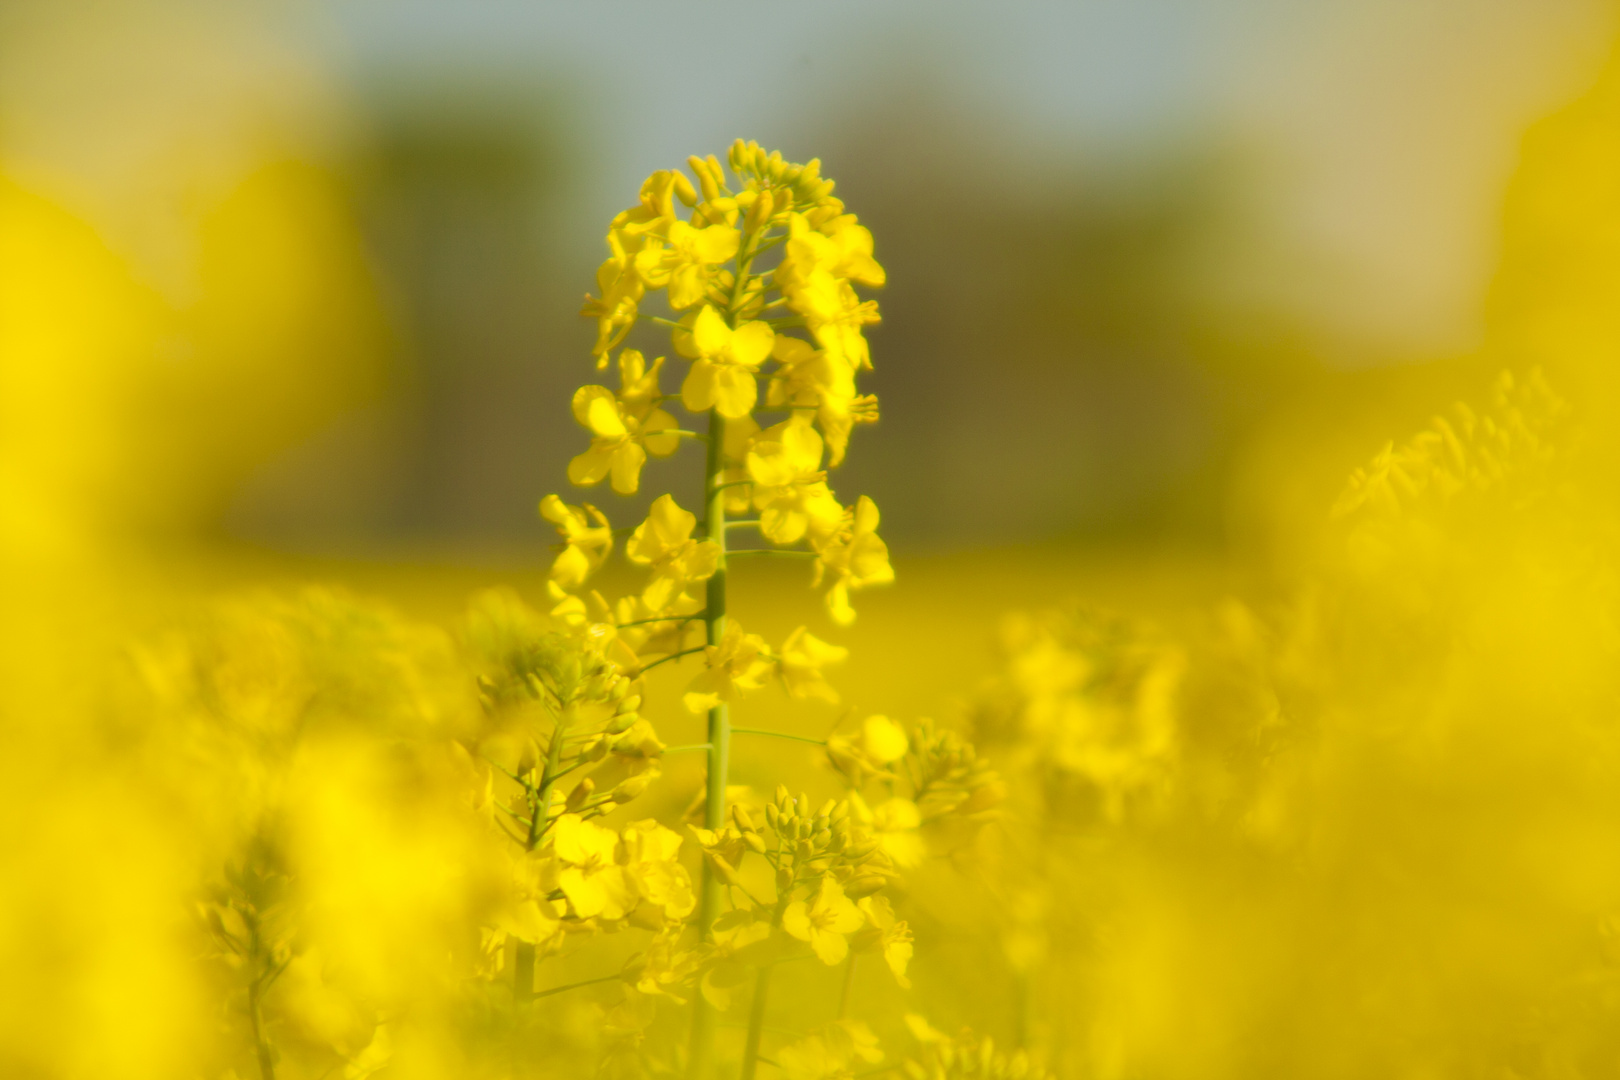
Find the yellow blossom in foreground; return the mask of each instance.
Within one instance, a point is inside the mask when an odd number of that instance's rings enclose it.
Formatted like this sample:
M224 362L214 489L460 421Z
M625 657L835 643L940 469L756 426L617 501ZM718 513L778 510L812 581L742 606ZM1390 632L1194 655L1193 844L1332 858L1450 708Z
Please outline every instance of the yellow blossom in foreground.
M653 577L643 591L642 600L650 610L661 611L687 584L705 580L713 574L718 563L719 550L711 540L693 540L691 535L696 525L696 516L680 508L671 496L663 495L653 503L647 518L634 532L625 550L630 561L651 567Z
M719 645L705 647L706 669L693 680L683 698L686 708L693 713L703 712L721 703L733 700L738 690L753 690L763 686L773 667L764 640L757 635L744 633L739 623L734 619L728 621L724 635Z
M849 900L836 880L831 875L822 878L819 890L811 901L792 901L783 913L782 926L792 936L809 944L819 959L829 966L842 962L848 954L848 943L845 936L864 926L865 918L855 903Z
M735 419L747 415L755 405L758 393L755 370L771 355L775 334L769 325L759 321L748 321L733 329L714 307L705 305L692 323L690 346L696 357L682 386L682 403L689 412L700 413L714 407L724 418Z
M585 820L574 814L566 814L559 817L552 831L554 853L562 865L557 874L557 883L577 915L582 918L603 917L609 919L623 918L634 900L635 894L622 869L614 860L620 837L614 831Z

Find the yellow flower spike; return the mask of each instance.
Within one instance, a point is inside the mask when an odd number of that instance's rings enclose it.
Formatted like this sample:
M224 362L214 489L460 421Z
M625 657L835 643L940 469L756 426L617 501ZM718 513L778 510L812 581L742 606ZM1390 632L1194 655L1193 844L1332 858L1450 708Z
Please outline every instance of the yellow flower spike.
M714 268L735 257L740 243L740 233L732 225L723 223L697 228L679 220L670 222L666 236L668 247L663 249L645 249L636 257L636 271L649 288L667 288L670 306L681 311L702 301L708 293L715 276Z
M818 891L811 901L794 901L783 911L782 928L792 936L809 944L817 957L825 964L831 966L842 962L848 954L848 942L845 936L858 930L865 924L865 918L856 904L847 898L842 888L831 875L822 878Z
M608 519L593 505L573 506L565 503L553 493L542 500L539 507L540 516L553 524L566 545L550 569L550 581L562 589L578 588L604 562L613 545L612 531Z
M734 700L739 691L759 689L774 669L764 639L754 634L745 634L737 620L728 620L724 635L719 645L705 647L705 670L693 679L683 697L683 703L690 712L701 713L721 703Z
M849 601L849 592L873 585L892 582L894 577L886 546L876 532L879 521L878 509L869 497L863 496L857 502L848 533L834 538L818 546L812 585L819 585L827 573L833 575L833 582L827 593L826 602L830 616L840 625L849 625L857 617Z
M571 460L568 469L569 481L580 486L591 486L611 474L613 489L620 494L633 494L638 490L640 472L649 454L666 457L678 449L678 436L661 434L678 426L674 418L662 410L654 408L642 419L626 409L617 396L604 387L592 385L580 388L573 397L572 408L575 419L593 433L592 447Z
M647 519L637 527L626 547L626 555L631 561L652 568L652 579L642 592L642 601L650 610L661 611L689 584L705 580L713 574L718 564L719 550L711 539L693 540L691 535L696 525L696 516L680 508L671 496L663 495L653 503Z
M564 814L558 818L551 832L553 853L562 865L557 874L557 886L562 890L575 914L581 918L601 917L612 920L623 918L635 896L633 888L615 859L620 837L614 831L585 820L574 814Z
M705 305L697 314L692 324L691 347L697 356L682 386L682 403L689 412L698 413L714 408L726 419L737 419L750 413L758 399L755 371L771 354L775 335L769 324L757 321L745 322L734 330L713 307Z
M820 468L824 442L805 413L795 413L790 419L760 433L744 459L752 487L752 504L760 513L760 532L771 542L783 545L795 543L808 533L823 538L833 535L841 523L843 510L826 485L825 474Z
M778 673L789 695L797 700L816 699L832 704L838 704L839 695L822 674L822 667L841 662L848 658L848 649L821 641L801 626L789 635L778 656Z

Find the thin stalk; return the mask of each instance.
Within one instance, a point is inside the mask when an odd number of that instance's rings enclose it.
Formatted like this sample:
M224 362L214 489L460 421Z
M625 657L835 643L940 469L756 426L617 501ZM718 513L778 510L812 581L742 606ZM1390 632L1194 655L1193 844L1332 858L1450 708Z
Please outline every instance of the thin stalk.
M754 991L750 1007L749 1023L745 1039L744 1053L738 1080L754 1080L760 1058L759 1050L764 1027L772 965L763 965L757 972ZM792 895L792 888L781 891L772 914L771 924L773 929L779 928Z
M617 980L622 976L613 974L549 988L533 994L532 998L538 999L570 991L575 989Z
M704 486L706 497L704 533L720 549L714 574L708 579L705 610L706 641L716 647L723 639L726 623L726 542L725 495L719 480L724 468L723 446L724 420L715 409L710 411ZM728 708L723 702L709 711L707 726L708 747L704 828L719 830L724 824L726 785L729 765L730 731ZM701 994L695 997L689 1064L692 1080L708 1080L712 1072L716 1014ZM713 922L719 913L721 882L707 860L703 860L698 927L703 940L711 939Z
M549 816L555 784L561 772L561 755L566 736L562 715L558 713L557 722L549 743L546 762L536 794L525 847L531 852L538 843ZM516 946L514 958L514 999L520 1002L529 1000L533 997L536 956L534 945L520 941Z
M855 980L857 954L852 951L848 956L840 996L837 1019L842 1020L847 1017Z
M808 743L823 747L827 745L826 740L793 734L762 729L738 728L731 728L732 734L744 734L773 737Z
M256 978L249 986L249 1009L251 1029L262 1080L275 1080L274 1062L271 1048L263 1030L261 1000L262 981Z
M749 1019L739 1080L754 1080L760 1058L759 1050L763 1031L771 971L771 966L761 966L757 972Z

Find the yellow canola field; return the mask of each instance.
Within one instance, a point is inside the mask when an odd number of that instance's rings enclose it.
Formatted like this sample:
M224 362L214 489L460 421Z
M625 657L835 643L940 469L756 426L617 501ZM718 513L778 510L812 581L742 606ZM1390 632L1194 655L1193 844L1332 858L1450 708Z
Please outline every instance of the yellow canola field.
M1620 783L1616 484L1619 480L1620 110L1609 86L1534 131L1508 210L1506 261L1492 300L1493 352L1429 409L1434 420L1389 435L1344 482L1268 508L1288 531L1255 558L994 551L896 560L897 584L862 596L848 663L831 671L844 703L789 702L767 687L737 705L735 722L829 743L738 737L734 753L735 851L762 834L881 851L886 903L857 909L858 873L785 906L767 939L740 917L688 968L668 932L694 905L700 846L722 858L730 839L699 836L702 724L675 705L692 669L662 665L636 689L550 653L543 567L510 576L513 592L468 597L498 577L420 567L302 566L168 547L150 539L220 496L241 460L182 466L226 440L218 413L197 422L144 366L180 318L146 294L82 224L15 187L0 188L0 506L5 604L0 613L0 971L0 1074L21 1077L359 1077L658 1076L685 1073L689 1011L700 997L717 1017L717 1075L744 1062L753 968L780 968L764 1007L758 1066L791 1077L1613 1076L1620 1047ZM351 276L301 294L299 248L235 263L323 198L316 178L277 172L248 194L192 340L241 334L197 400L285 395L276 423L305 429L364 389L328 376L308 349L292 371L256 326L303 326L296 344L364 351L380 335ZM498 830L513 773L527 775L515 655L552 695L578 683L594 734L578 751L599 787L567 798L552 878L525 879ZM736 571L735 616L775 642L801 623L799 566ZM940 763L964 798L926 819L929 795L902 770ZM514 1000L510 982L527 946L538 999ZM251 585L302 576L346 584L349 591ZM816 808L850 790L869 793L841 817ZM305 238L321 256L350 242L339 230ZM769 883L740 874L739 896Z

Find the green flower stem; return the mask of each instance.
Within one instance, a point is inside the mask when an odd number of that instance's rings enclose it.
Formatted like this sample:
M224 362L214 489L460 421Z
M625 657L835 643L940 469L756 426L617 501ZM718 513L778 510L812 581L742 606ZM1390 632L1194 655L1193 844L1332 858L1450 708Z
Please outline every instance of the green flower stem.
M715 571L708 580L705 610L706 641L712 646L719 645L725 633L727 605L726 600L727 557L726 548L725 495L719 479L724 470L723 439L725 421L715 409L710 411L704 486L707 495L704 534L720 548ZM709 710L707 728L708 741L704 828L715 831L723 827L730 746L729 711L723 702ZM712 1073L716 1015L701 993L695 997L689 1064L692 1080L708 1080ZM703 861L697 929L705 942L711 938L713 922L719 913L721 883L707 860Z
M526 849L532 851L538 843L549 819L555 784L561 773L561 755L567 733L560 712L556 717L557 722L549 742L546 763L535 796L526 844ZM516 1001L527 1001L533 994L536 954L534 945L520 941L516 946L514 958L514 993Z
M772 967L763 965L757 972L751 1005L743 1058L738 1080L754 1080L760 1058L759 1050L763 1031Z
M773 737L808 743L824 747L828 744L825 740L804 736L762 729L740 728L731 728L732 734L744 734Z
M662 664L691 655L702 652L704 648L700 647L680 651L673 653L646 664L635 670L634 675L638 676Z
M745 1048L738 1080L754 1080L760 1058L760 1044L764 1028L769 987L773 966L768 964L760 967L756 975L754 991L750 1006L749 1024L745 1038ZM780 930L783 917L792 897L792 888L780 892L773 910L771 924L773 930Z
M855 980L857 954L853 951L848 954L841 991L837 1018L841 1020L847 1017Z
M532 994L532 999L537 999L559 994L576 989L588 986L614 981L621 977L617 974L613 974L554 987Z
M711 744L705 743L690 744L671 747L667 747L661 752L664 754L698 751L707 751L711 749Z

